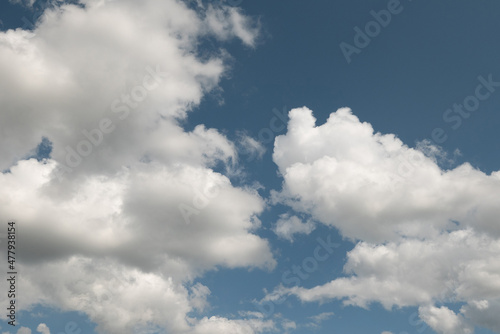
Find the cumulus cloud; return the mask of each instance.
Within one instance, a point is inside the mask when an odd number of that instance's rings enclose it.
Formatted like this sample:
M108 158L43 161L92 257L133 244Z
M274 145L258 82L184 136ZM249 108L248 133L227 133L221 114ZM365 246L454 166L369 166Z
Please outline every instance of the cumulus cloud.
M420 307L419 310L420 317L428 324L438 333L448 333L465 334L469 334L473 333L472 328L466 324L462 316L456 314L451 310L444 306L442 307L428 306L426 307Z
M50 334L50 331L48 327L45 323L40 323L37 327L37 331L43 334Z
M102 333L135 333L152 330L180 333L257 333L274 325L259 319L196 318L197 312L207 308L208 287L191 282L206 271L220 267L273 269L275 263L268 242L253 233L260 225L257 215L265 208L264 200L251 188L233 186L227 176L212 169L216 164L229 171L237 160L237 146L216 130L200 125L186 132L182 125L187 115L219 82L228 69L226 51L221 48L202 55L197 48L202 38L215 36L220 41L238 37L247 46L253 46L258 34L257 25L238 9L224 7L190 8L182 2L173 0L119 1L84 0L79 5L64 4L45 10L31 33L18 28L0 33L0 97L4 106L0 115L0 168L5 171L0 176L1 191L0 219L22 221L23 246L18 258L25 298L19 301L19 309L25 309L39 303L67 311L85 312ZM43 139L53 144L50 158L39 161L35 159L24 160ZM41 323L37 330L49 332Z
M17 334L31 334L31 329L30 329L26 327L21 327L17 330Z
M295 234L304 234L308 235L314 230L315 226L312 221L302 222L302 219L296 216L291 216L288 214L282 214L273 229L274 232L280 237L289 241L293 241Z
M334 279L326 284L308 289L299 287L279 288L280 294L294 294L304 301L343 300L345 304L367 307L373 302L380 302L384 307L419 306L420 317L439 333L472 333L472 324L488 327L498 331L500 324L494 317L500 296L500 236L498 223L495 217L500 214L500 208L493 200L500 189L500 171L487 175L466 163L453 169L443 170L438 165L439 148L411 148L403 144L395 135L376 133L370 124L361 122L347 107L332 113L325 124L317 126L310 110L305 107L289 111L288 133L276 138L273 157L284 179L282 191L274 193L274 201L288 204L298 212L309 214L318 222L338 228L342 234L357 243L348 254L344 270L345 276ZM445 306L437 307L433 305L453 302L466 303L459 315Z
M284 179L283 191L276 196L280 200L289 204L298 211L310 213L324 224L337 227L345 236L354 239L379 242L397 240L401 237L428 237L438 235L442 230L468 227L500 237L500 228L495 218L500 212L493 199L500 188L500 171L487 176L467 163L450 170L441 170L434 160L420 151L404 145L395 135L375 133L370 124L361 122L349 109L341 109L331 114L326 123L315 127L315 119L308 108L293 109L289 115L288 134L276 137L273 157Z
M204 317L198 324L192 333L193 334L209 334L230 333L247 334L258 333L275 329L274 323L270 320L264 321L255 319L239 320L229 320L225 318L215 317L209 317L211 318Z

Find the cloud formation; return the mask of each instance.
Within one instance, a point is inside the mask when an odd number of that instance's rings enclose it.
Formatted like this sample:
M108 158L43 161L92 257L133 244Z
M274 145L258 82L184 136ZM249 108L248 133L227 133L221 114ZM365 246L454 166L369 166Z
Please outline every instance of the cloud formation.
M197 47L204 38L214 38L222 42L236 37L247 47L253 47L258 37L258 25L238 9L212 5L192 8L175 0L117 1L84 0L79 5L64 4L46 10L32 31L17 29L0 33L0 97L2 101L0 144L1 189L0 220L17 220L24 241L19 253L20 280L25 298L18 301L20 310L39 303L68 311L82 311L97 324L98 331L109 333L141 333L152 329L178 333L258 333L273 326L272 322L257 319L212 317L196 318L196 312L208 306L209 288L192 282L206 271L221 267L273 269L275 263L268 242L253 233L261 223L256 217L264 208L264 200L250 187L234 187L227 176L213 170L214 165L229 171L238 161L236 146L216 130L200 125L186 132L181 125L189 112L216 87L229 69L227 52L219 47L201 55ZM43 139L52 143L51 158L24 160ZM37 331L48 332L48 328L40 325Z
M44 323L40 323L37 327L37 331L43 334L50 334L50 330L46 324Z
M274 194L274 201L289 204L295 211L311 215L314 220L339 229L342 234L355 242L356 246L349 253L344 268L345 276L334 279L326 284L308 289L299 287L287 288L284 293L293 294L303 301L322 301L341 298L345 304L367 307L373 302L379 302L385 307L419 306L419 316L438 333L471 333L474 325L484 326L496 331L500 331L500 322L494 318L500 298L500 226L497 219L500 209L494 199L500 190L500 171L487 175L466 163L450 170L441 169L433 155L427 156L419 150L405 145L394 135L375 133L370 124L360 121L347 107L332 113L325 124L317 126L311 110L300 108L289 111L288 133L276 138L273 157L283 177L283 190ZM458 315L445 306L437 307L436 303L465 303Z
M294 240L294 234L304 234L308 235L314 230L315 226L312 221L302 222L302 219L296 216L291 216L288 214L282 214L273 229L276 234L280 237L287 240L292 241Z

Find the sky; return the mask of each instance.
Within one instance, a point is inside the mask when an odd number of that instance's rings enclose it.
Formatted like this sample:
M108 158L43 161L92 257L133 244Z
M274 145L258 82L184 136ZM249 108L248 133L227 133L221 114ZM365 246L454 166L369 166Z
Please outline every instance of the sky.
M500 46L498 42L500 3L490 0L281 1L258 0L5 0L0 3L0 238L2 274L7 278L8 222L16 222L15 298L8 297L9 281L1 279L0 303L4 311L15 300L15 326L10 325L6 310L0 314L0 333L23 334L137 333L200 334L316 333L321 334L483 334L500 333L500 205L500 167L498 130L500 118Z

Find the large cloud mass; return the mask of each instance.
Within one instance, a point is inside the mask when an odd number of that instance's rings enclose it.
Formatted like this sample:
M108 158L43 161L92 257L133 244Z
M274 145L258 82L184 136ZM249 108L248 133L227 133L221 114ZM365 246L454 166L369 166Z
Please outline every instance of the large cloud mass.
M254 333L273 327L271 322L217 317L197 318L196 311L206 308L209 289L192 281L204 272L220 266L272 268L275 264L267 241L251 233L260 226L256 216L264 209L264 202L254 189L234 187L228 178L212 169L215 165L230 170L238 160L235 146L216 130L201 125L186 133L180 123L203 96L216 87L227 70L227 53L221 48L200 55L197 47L204 37L222 41L237 37L248 47L254 46L258 31L254 23L236 8L213 6L191 8L182 2L173 0L119 1L85 0L78 5L63 5L46 11L32 32L19 29L0 32L0 97L2 108L0 115L0 168L5 171L0 177L0 221L16 220L20 233L19 269L23 296L18 307L25 309L37 303L86 313L105 333L136 333L154 329L175 333ZM44 137L52 143L53 148L50 160L22 159L29 156Z
M302 301L319 301L335 298L344 300L344 303L365 307L375 300L387 307L419 306L420 317L439 333L472 333L471 322L500 332L500 323L497 316L500 297L500 225L498 221L500 210L497 200L500 189L500 171L487 175L466 163L448 171L440 168L434 156L426 156L423 152L439 152L438 148L424 144L419 150L405 146L395 135L375 133L370 124L362 123L347 107L332 113L325 124L316 126L311 110L300 107L289 112L288 133L276 138L273 157L284 179L282 192L275 193L274 199L288 204L299 212L310 214L317 221L338 228L343 235L358 243L350 253L344 268L346 275L323 285L308 289L297 287L278 290L297 295ZM436 303L464 303L459 315L446 306L436 307Z

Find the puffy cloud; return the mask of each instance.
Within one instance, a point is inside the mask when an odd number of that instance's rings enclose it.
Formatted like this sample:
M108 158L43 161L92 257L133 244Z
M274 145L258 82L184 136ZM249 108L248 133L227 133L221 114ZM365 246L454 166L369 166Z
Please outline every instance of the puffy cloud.
M419 307L419 313L420 317L428 324L438 333L449 334L469 334L473 333L473 329L468 325L466 324L464 320L461 316L456 314L451 310L446 307L440 307L429 306L425 307Z
M479 236L468 230L444 234L432 240L410 240L382 245L371 244L364 242L358 243L352 251L348 253L348 259L343 271L353 276L336 279L324 285L309 289L297 288L293 290L303 300L319 300L331 298L345 299L344 303L365 307L372 301L378 301L388 309L397 306L421 305L433 302L463 302L478 298L499 298L500 294L498 257L500 253L500 241L486 236Z
M275 196L280 200L288 203L298 211L306 212L325 224L337 227L345 236L355 239L378 242L397 240L400 236L413 237L428 237L438 235L442 230L469 227L500 237L500 228L494 217L500 213L500 209L493 199L500 188L500 171L487 175L465 164L450 170L441 170L433 158L426 157L423 153L405 145L395 135L375 133L370 124L361 122L350 110L345 108L331 114L326 123L315 127L315 119L308 108L290 110L289 117L288 134L276 137L273 157L284 179L283 191Z
M312 221L308 221L304 223L299 217L295 216L290 216L289 214L285 214L280 216L280 218L277 222L273 229L276 234L280 237L287 240L293 241L294 234L310 234L314 230L315 226Z
M422 152L408 147L393 135L374 133L370 124L361 122L346 108L331 114L325 125L317 126L310 110L304 108L291 110L287 135L277 136L273 156L284 178L284 190L275 197L293 206L296 210L311 213L314 217L326 224L337 227L347 237L369 241L397 240L400 236L425 237L436 235L443 230L470 226L499 237L500 229L494 217L500 210L493 200L495 192L500 188L500 173L495 172L488 176L466 164L447 171L441 170L432 158L426 157Z
M210 30L215 32L218 37L222 39L226 39L235 36L239 38L247 45L253 47L255 45L259 30L259 25L254 22L247 17L241 14L237 7L216 7L210 6L207 12L207 17L206 22Z
M37 331L43 334L50 334L50 330L46 324L44 323L40 323L37 327Z
M489 329L495 332L500 332L500 320L498 316L500 309L500 298L487 298L489 299L476 300L472 300L466 305L461 308L461 311L466 318L471 320L473 323L477 323L484 327Z
M385 307L420 306L419 316L439 333L472 333L473 324L498 330L500 326L495 316L500 295L500 244L499 224L494 218L500 214L500 207L494 203L495 194L500 191L500 172L494 172L488 175L466 164L447 170L441 169L437 162L443 155L441 150L426 143L419 144L420 150L405 146L395 135L375 133L370 124L361 122L349 109L344 108L332 113L325 124L317 126L310 110L306 108L290 110L287 134L276 138L273 157L284 179L282 191L274 193L274 200L288 204L298 212L309 214L318 222L338 228L342 234L356 242L354 249L349 252L344 268L345 276L309 289L298 287L275 289L278 294L294 294L303 301L343 300L345 304L367 307L373 302L379 302ZM464 303L461 314L456 314L445 306L437 307L432 305L454 302Z
M196 318L196 312L207 308L208 288L192 281L205 272L221 266L230 268L243 267L269 269L275 265L268 242L253 233L260 225L257 215L264 209L264 201L253 188L234 187L228 177L211 169L216 165L229 171L238 160L236 146L216 130L199 125L189 132L181 127L188 112L216 87L228 68L226 51L218 48L203 54L197 48L202 38L213 36L223 41L235 36L250 46L254 45L257 35L256 25L238 9L224 7L190 8L182 2L173 0L119 1L84 0L80 5L63 4L46 10L31 33L20 29L0 32L0 96L4 108L0 116L0 168L9 170L0 175L0 195L4 200L0 205L0 220L15 220L21 225L23 242L18 261L25 298L19 301L20 310L39 303L68 311L85 312L102 333L139 333L152 330L180 333L257 333L274 325L257 319ZM44 137L53 144L51 158L43 160L24 160ZM49 329L40 325L37 331Z
M194 330L189 334L217 334L222 333L249 334L258 333L271 330L275 328L273 322L269 320L265 321L256 319L240 320L234 320L218 317L211 317L209 318L205 317L197 324Z
M31 329L30 329L26 327L21 327L17 330L17 334L31 334Z
M158 144L171 141L170 131L176 131L175 124L165 124L165 118L183 118L191 107L199 103L203 95L217 85L226 68L224 64L226 57L224 51L213 51L202 59L197 58L197 40L209 34L227 38L240 35L248 42L256 37L257 31L243 29L246 25L241 23L236 30L233 23L226 26L227 20L250 23L250 19L243 16L237 8L227 9L227 15L218 15L224 8L212 8L202 14L188 8L182 2L150 0L144 2L87 0L84 7L67 4L47 10L37 25L34 37L21 30L10 30L0 35L1 73L3 79L0 83L4 107L0 120L2 126L2 140L8 141L1 148L0 168L6 169L35 146L44 135L54 143L53 158L67 165L68 147L77 151L79 142L87 139L83 132L98 129L102 120L110 120L112 131L104 134L104 142L93 148L93 153L87 156L76 171L93 168L101 172L106 167L118 167L131 158L139 158L156 153ZM112 153L102 159L96 151L108 146ZM176 149L186 152L193 148L187 144ZM211 29L217 23L223 26L217 29ZM148 20L138 20L139 16Z

